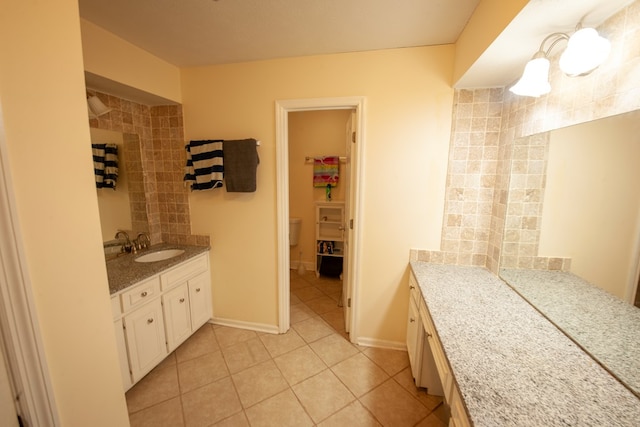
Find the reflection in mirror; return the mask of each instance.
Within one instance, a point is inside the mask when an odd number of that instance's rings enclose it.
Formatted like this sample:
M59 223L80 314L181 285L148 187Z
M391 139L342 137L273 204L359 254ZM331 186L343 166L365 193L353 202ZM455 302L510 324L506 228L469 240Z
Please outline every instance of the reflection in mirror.
M512 287L629 388L640 397L640 316L640 310L632 305L637 294L640 253L640 166L640 112L633 112L524 138L514 142L500 276Z
M130 173L131 163L135 158L135 151L139 151L138 135L127 134L94 128L90 128L91 143L103 143L116 144L118 148L118 177L116 190L105 188L97 189L97 194L103 242L113 240L117 230L132 230L132 220L130 196Z

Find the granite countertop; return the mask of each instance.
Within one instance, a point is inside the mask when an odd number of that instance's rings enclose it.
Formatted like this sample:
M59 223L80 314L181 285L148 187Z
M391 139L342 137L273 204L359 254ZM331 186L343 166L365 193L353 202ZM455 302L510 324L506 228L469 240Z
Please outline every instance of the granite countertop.
M411 265L430 313L470 419L475 426L637 426L640 419L640 400L499 278L483 268L431 264L412 260Z
M110 294L112 295L138 282L176 265L209 250L209 246L197 246L161 243L154 245L147 249L140 251L136 254L127 254L119 256L106 262ZM133 261L138 257L153 252L166 249L175 249L182 249L186 252L178 256L162 261L142 263Z
M500 271L502 278L542 313L546 317L561 329L635 392L640 394L640 332L640 310L570 272L504 269Z

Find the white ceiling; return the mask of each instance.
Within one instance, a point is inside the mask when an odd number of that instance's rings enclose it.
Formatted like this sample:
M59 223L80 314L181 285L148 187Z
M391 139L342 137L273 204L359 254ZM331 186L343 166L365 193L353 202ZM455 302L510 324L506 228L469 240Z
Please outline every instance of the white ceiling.
M480 0L108 0L79 0L80 16L177 67L186 67L313 55L455 43ZM572 32L579 21L588 26L596 26L633 0L532 0L455 86L461 88L505 86L514 81L546 35L555 32ZM96 76L89 75L87 84L95 89L108 91ZM90 85L97 80L102 86Z

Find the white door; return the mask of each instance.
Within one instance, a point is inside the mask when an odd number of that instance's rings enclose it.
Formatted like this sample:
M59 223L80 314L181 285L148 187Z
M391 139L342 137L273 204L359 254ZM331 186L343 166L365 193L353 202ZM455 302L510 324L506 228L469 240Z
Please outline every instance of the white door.
M346 178L345 183L344 246L343 271L342 300L345 322L345 331L350 333L351 323L351 293L352 288L349 265L351 260L353 259L351 251L352 245L350 244L352 232L351 221L353 217L352 209L353 205L353 186L351 169L352 155L355 151L355 144L356 114L354 109L351 114L346 126L346 158L344 175Z

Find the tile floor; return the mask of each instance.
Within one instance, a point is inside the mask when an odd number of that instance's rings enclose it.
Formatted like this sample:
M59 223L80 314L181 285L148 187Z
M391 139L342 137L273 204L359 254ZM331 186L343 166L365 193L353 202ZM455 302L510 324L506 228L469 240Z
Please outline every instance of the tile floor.
M441 399L416 388L411 377L407 354L403 351L361 347L351 344L346 338L342 310L336 303L340 296L341 282L334 279L316 278L314 272L301 276L292 271L291 280L291 328L286 334L274 335L227 327L206 324L126 394L131 426L283 426L422 426L446 426L448 421L447 409Z

